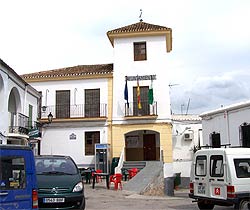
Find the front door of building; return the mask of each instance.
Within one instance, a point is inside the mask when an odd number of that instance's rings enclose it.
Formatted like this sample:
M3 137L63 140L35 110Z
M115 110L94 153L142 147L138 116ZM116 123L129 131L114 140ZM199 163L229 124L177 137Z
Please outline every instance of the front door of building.
M156 145L155 134L144 134L143 137L143 146L144 160L156 160Z

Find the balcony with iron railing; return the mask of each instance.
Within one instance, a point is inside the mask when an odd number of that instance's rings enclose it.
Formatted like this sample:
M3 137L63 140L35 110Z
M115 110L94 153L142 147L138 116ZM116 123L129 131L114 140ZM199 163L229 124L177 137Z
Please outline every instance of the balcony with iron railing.
M10 113L10 118L9 133L16 134L24 135L28 135L29 131L32 129L33 129L37 128L38 122L36 121L29 121L29 117L21 113Z
M106 118L107 116L107 104L100 104L96 103L98 104L84 104L68 105L70 104L63 105L59 105L43 106L41 110L41 119L47 118L50 113L53 115L53 119L67 119L86 118Z
M137 102L133 102L125 103L125 117L144 117L149 116L156 117L157 115L157 103L155 100L152 105L147 102L149 101L141 101L141 109L139 109L138 104Z

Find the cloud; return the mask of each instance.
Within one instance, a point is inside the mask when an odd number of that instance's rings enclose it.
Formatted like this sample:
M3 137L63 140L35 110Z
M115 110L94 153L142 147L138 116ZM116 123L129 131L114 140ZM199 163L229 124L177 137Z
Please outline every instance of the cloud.
M173 34L173 51L167 55L169 63L167 67L166 76L173 84L180 84L171 88L171 106L175 113L185 112L192 113L198 113L242 100L249 99L250 93L249 87L250 53L250 29L249 25L250 9L250 0L244 0L209 0L205 1L195 0L182 1L162 0L148 1L150 0L124 1L110 0L102 1L96 0L88 1L76 0L72 1L66 0L13 0L9 1L0 0L1 9L0 18L4 33L0 33L0 57L19 74L84 64L114 63L113 49L106 35L107 31L139 21L140 8L143 12L142 17L145 22L172 28Z
M250 89L247 81L249 81L250 77L250 73L247 71L235 71L231 72L226 72L221 75L202 77L198 77L192 82L188 85L187 83L184 88L182 87L182 91L176 89L178 97L177 99L174 92L171 93L171 107L175 113L180 113L181 108L189 113L193 113L198 114L204 111L207 111L211 109L218 108L222 105L227 105L238 102L242 101L249 100L250 96Z

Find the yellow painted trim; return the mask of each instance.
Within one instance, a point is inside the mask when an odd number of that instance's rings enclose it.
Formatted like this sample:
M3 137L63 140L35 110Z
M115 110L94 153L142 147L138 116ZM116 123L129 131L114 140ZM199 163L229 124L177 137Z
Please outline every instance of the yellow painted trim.
M172 49L172 30L170 29L162 31L154 31L132 32L120 33L108 34L107 32L107 35L110 41L112 46L114 47L114 39L117 38L126 38L135 37L152 36L158 36L165 35L166 37L166 46L167 52L170 52Z
M57 118L54 118L52 123L61 122L69 122L84 121L106 121L107 119L107 117L100 117L90 118L86 118L82 117L84 118L78 117L80 118L65 118L61 119ZM42 123L46 123L48 120L45 118L40 119L42 120L38 120Z
M113 73L109 73L111 74L104 74L106 75L101 74L89 75L82 75L66 76L62 76L48 77L32 78L22 78L28 83L33 82L37 82L54 81L58 81L75 80L90 79L94 79L109 78L113 78Z
M131 124L127 125L121 124L113 124L112 127L112 143L111 145L113 153L112 152L112 157L119 157L123 148L125 147L125 139L124 137L127 133L138 130L149 130L154 131L159 133L160 137L160 148L163 152L163 161L167 163L172 163L173 161L173 157L172 159L173 154L172 147L172 124L170 123L153 123L149 124L135 124L131 125Z
M112 104L113 100L113 78L109 78L108 81L108 117L107 121L108 125L108 142L111 146L113 143L112 134L112 123L113 103ZM111 156L112 154L112 146L111 147Z
M137 120L152 119L157 119L158 115L148 115L144 116L125 116L124 119L127 120Z

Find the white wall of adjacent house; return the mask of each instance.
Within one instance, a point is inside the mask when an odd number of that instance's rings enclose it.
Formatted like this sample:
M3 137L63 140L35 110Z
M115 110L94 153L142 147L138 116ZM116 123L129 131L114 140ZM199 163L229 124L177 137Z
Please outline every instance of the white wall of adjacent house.
M1 131L3 135L7 135L8 125L6 122L8 122L8 108L7 104L8 104L7 100L0 100L0 112L1 116L0 125L0 133ZM2 99L7 99L8 81L8 75L1 71L0 72L0 95Z
M183 122L179 122L173 121L173 130L172 128L173 133L172 137L173 141L172 143L173 149L173 169L174 173L181 173L181 177L190 177L191 162L193 157L194 151L194 146L200 145L199 144L199 140L201 144L202 142L202 127L201 123ZM184 135L187 134L189 135Z
M7 135L8 131L8 123L5 123L9 121L8 114L8 99L7 101L9 89L8 88L8 75L5 73L1 71L0 72L0 95L2 99L6 99L4 100L0 100L0 113L1 117L0 124L0 131L3 135ZM4 136L0 137L3 143L6 143L5 140Z
M94 164L94 155L85 156L85 132L100 131L100 143L107 143L107 133L108 135L106 124L105 122L100 123L92 123L87 121L76 122L72 122L57 124L52 122L52 125L47 125L43 128L41 146L41 155L45 154L49 154L68 155L72 157L78 165L86 166ZM31 83L38 91L42 91L42 106L52 106L56 105L56 90L70 90L70 105L75 106L73 105L85 104L84 93L85 89L100 89L100 103L107 104L107 111L108 109L108 79L83 79L81 80L73 80L38 82ZM72 134L74 134L76 138L71 140L70 136Z
M0 132L5 136L7 136L9 132L10 120L10 114L9 109L10 107L14 109L18 113L20 113L28 117L29 117L29 105L33 106L32 118L34 122L37 118L37 113L38 97L34 95L38 94L37 93L33 94L32 92L36 92L22 81L13 74L7 70L1 69L0 72L0 95L3 100L0 100L0 111L1 115L0 128ZM14 93L14 100L11 100L10 97L11 92ZM18 121L16 118L14 126L19 126ZM2 143L6 145L6 138L2 139Z
M42 106L52 106L56 104L56 91L59 90L70 90L70 105L80 104L84 104L84 93L85 89L95 89L100 88L100 103L106 103L108 106L108 80L106 79L83 79L81 80L64 80L40 82L33 82L31 83L33 87L35 87L38 91L42 91Z
M12 90L18 90L15 92L15 96L17 108L17 112L21 113L27 116L29 116L29 105L33 106L32 119L37 119L37 112L38 98L34 96L34 95L29 92L30 88L23 83L18 79L14 77L15 78L9 78L7 83L8 89L7 87L6 98L9 99L10 95ZM6 99L7 107L9 106L9 101L7 100Z
M107 127L84 127L84 125L81 127L74 127L70 126L58 127L50 127L46 129L43 129L43 135L41 143L41 155L51 154L56 155L67 155L73 158L77 165L81 166L85 166L93 165L95 160L93 155L85 155L85 132L100 131L100 143L107 143ZM70 135L74 134L75 138L71 140Z
M221 144L231 144L231 146L240 146L240 137L239 128L244 122L249 123L250 123L249 117L250 115L250 109L248 105L247 107L234 109L235 110L225 110L219 113L215 114L210 113L212 114L207 113L205 117L204 115L202 118L203 133L204 145L211 145L210 138L210 134L214 132L219 133L220 133Z
M116 120L115 123L121 123L124 116L125 110L124 90L125 86L125 76L133 76L156 75L156 80L153 80L154 99L157 103L157 109L158 119L165 121L170 119L170 108L169 85L169 81L167 76L171 70L168 67L168 56L171 54L166 52L166 36L148 36L150 37L145 36L146 37L120 38L114 40L114 82L113 80L114 87L113 98L114 96L113 105L113 118ZM134 49L133 42L146 42L147 52L147 60L143 61L134 61ZM128 90L128 94L129 102L133 102L133 87L137 87L137 81L127 81ZM139 83L140 86L151 86L151 80L140 80Z

